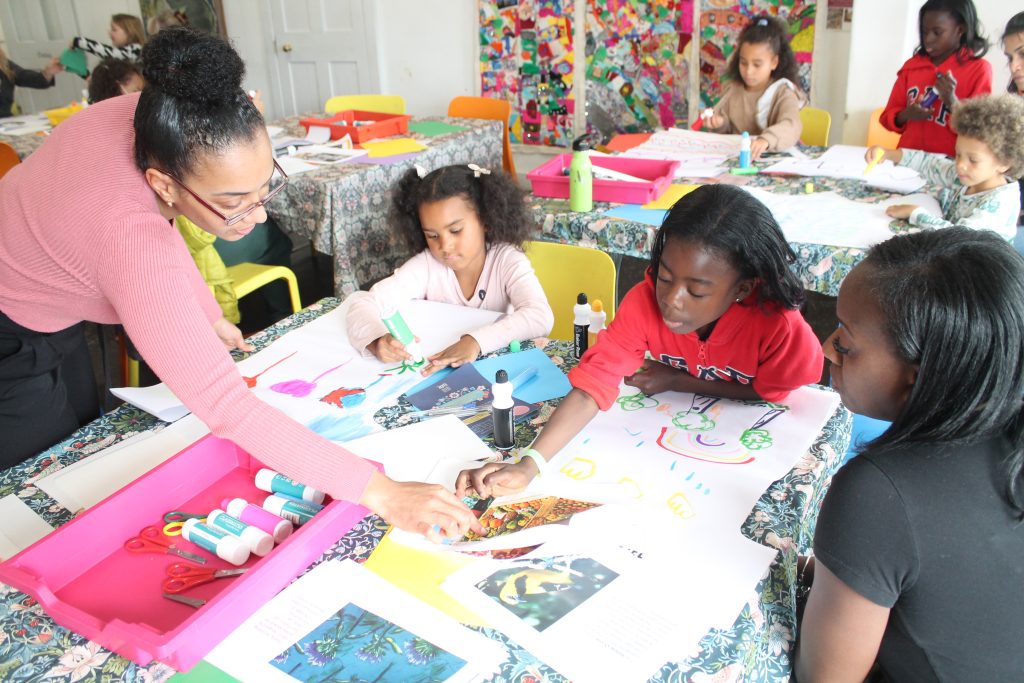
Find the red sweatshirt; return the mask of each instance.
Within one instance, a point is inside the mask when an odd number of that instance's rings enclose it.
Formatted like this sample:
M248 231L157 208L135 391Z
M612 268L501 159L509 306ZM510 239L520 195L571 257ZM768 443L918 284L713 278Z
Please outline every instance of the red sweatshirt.
M931 120L908 121L903 128L896 125L895 116L905 109L910 98L934 88L937 72L951 72L957 83L955 93L959 100L990 93L992 85L992 67L985 59L974 58L969 50L964 48L950 56L936 67L926 55L916 54L906 62L899 71L887 105L880 118L882 125L889 130L903 134L898 147L916 149L953 156L955 151L956 134L950 126L951 110L939 97L932 106L933 113Z
M569 374L571 384L594 398L603 411L609 409L617 398L621 380L636 371L643 363L645 352L649 351L654 359L683 370L701 379L751 384L759 396L768 401L780 401L796 388L819 380L824 365L821 345L800 312L772 304L758 305L756 291L742 302L732 304L718 321L706 341L699 340L697 333L677 334L666 328L656 300L653 277L649 271L645 280L631 289L623 300L612 322Z

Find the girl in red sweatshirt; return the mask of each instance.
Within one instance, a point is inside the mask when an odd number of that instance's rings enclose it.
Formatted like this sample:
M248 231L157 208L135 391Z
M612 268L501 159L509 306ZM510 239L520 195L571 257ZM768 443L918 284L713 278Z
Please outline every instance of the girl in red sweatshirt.
M988 48L988 41L981 34L977 12L972 0L928 0L919 11L920 44L915 53L901 68L886 107L880 118L883 127L902 135L898 146L953 156L955 152L956 133L950 127L950 117L957 100L991 93L992 73L991 65L983 58Z

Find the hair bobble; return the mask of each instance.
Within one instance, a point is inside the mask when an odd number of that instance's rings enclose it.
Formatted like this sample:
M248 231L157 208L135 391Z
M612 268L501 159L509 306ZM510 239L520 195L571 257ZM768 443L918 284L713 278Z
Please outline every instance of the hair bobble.
M470 170L472 170L474 174L474 178L480 178L481 175L490 175L492 170L483 168L475 164L471 163L467 165Z

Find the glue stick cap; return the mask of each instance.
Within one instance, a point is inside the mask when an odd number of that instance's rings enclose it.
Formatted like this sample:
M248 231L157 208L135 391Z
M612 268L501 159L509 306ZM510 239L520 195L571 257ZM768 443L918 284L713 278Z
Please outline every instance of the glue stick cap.
M601 300L595 299L592 303L592 309L595 313L603 311L603 304Z
M588 300L586 293L580 292L577 298L577 304L580 305L587 304Z

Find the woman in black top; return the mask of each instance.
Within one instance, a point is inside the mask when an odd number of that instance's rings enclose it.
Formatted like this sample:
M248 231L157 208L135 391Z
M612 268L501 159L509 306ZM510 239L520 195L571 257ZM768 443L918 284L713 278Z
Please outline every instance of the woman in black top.
M0 117L7 117L12 116L12 109L14 102L14 91L16 86L38 89L48 88L54 86L54 74L64 69L55 56L42 71L24 69L15 63L9 60L5 52L0 47Z

